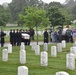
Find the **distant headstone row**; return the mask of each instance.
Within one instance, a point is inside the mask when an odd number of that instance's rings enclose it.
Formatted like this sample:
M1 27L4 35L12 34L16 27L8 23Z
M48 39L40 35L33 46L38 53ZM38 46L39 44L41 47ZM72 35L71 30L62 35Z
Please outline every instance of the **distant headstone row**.
M40 55L40 65L43 66L48 66L48 51L47 53L48 49L48 44L46 43L44 43L44 52L43 50L40 54L40 46L36 44L33 44L32 47L32 51L35 51L35 55ZM71 47L70 50L70 54L69 52L66 56L66 68L71 70L75 70L75 65L76 51L76 47ZM51 51L50 55L53 57L57 57L57 52L62 52L62 48L66 48L66 42L63 40L62 42L57 44L57 48L56 46L51 46L51 50L50 53ZM20 57L20 62L21 64L25 64L26 62L26 52L24 43L22 43L20 47L20 55L19 59ZM3 49L2 52L2 61L6 62L7 60L8 62L8 53L12 53L12 46L10 43L8 46L8 49ZM28 68L25 66L19 66L18 69L18 75L28 75ZM57 72L56 75L69 75L69 74L63 71L59 72Z

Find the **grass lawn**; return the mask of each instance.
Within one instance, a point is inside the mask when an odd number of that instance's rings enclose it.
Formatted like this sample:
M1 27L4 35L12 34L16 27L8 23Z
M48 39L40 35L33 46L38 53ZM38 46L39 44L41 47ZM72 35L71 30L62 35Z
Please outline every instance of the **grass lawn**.
M56 72L61 71L65 71L69 73L71 75L76 75L76 69L74 70L70 70L66 68L66 54L69 53L70 48L72 45L70 42L64 50L63 48L63 52L57 54L57 57L51 57L50 53L50 49L52 45L53 45L55 44L51 44L47 47L49 47L48 50L48 65L49 66L45 67L40 66L40 56L36 56L34 51L32 51L30 46L26 46L26 57L27 55L26 61L27 59L26 64L23 64L23 65L19 63L19 54L20 48L18 47L13 47L13 53L11 54L9 54L8 62L3 62L2 59L2 49L3 49L5 48L0 48L0 75L18 75L17 72L18 67L21 66L27 66L29 70L29 75L55 75ZM43 46L40 46L41 52L43 51Z

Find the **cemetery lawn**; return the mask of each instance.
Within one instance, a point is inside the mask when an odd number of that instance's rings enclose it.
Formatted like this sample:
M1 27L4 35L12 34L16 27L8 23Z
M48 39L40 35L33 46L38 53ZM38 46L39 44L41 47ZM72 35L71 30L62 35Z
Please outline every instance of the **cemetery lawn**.
M60 71L64 71L69 73L69 75L76 75L76 69L74 70L70 70L66 68L66 54L69 53L70 49L70 48L72 45L72 43L69 43L65 49L63 49L63 52L57 54L57 57L51 57L50 52L51 46L53 45L57 45L55 44L51 44L47 47L49 47L48 50L48 66L44 67L40 66L40 56L38 55L37 57L34 52L34 51L31 50L31 46L26 46L26 57L27 55L26 61L27 59L26 64L20 64L19 59L19 55L20 47L13 47L13 52L14 53L10 54L9 53L8 60L7 62L3 62L2 59L2 49L3 49L5 48L0 48L0 75L19 75L17 74L18 70L18 67L21 66L27 66L29 71L29 75L55 75L56 73L56 72ZM43 46L40 46L41 52L43 51Z

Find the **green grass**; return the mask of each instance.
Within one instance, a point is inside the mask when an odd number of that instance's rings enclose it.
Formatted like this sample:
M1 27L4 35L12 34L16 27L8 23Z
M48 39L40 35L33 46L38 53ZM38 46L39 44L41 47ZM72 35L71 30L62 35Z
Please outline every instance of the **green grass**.
M11 54L9 54L9 58L7 62L3 62L2 59L2 49L3 49L5 48L1 48L0 51L0 75L18 75L17 72L17 68L20 66L27 66L29 70L29 75L55 75L56 72L61 71L65 71L69 73L71 75L76 75L76 69L74 70L70 70L66 68L66 54L69 53L70 48L72 45L72 43L66 45L68 46L64 49L63 48L63 52L59 53L58 53L57 57L51 57L50 53L50 49L52 45L53 45L55 44L51 44L47 47L49 47L48 50L48 66L44 67L43 68L40 64L40 56L38 55L37 57L34 52L35 51L32 51L30 46L26 46L26 57L27 55L26 61L27 59L26 64L20 64L19 61L19 51L20 51L19 47L13 47L13 53ZM40 46L41 52L43 51L43 46Z
M23 27L15 26L7 26L3 27L0 27L2 29L6 31L10 30L11 29L26 29L24 30L29 29L27 27Z

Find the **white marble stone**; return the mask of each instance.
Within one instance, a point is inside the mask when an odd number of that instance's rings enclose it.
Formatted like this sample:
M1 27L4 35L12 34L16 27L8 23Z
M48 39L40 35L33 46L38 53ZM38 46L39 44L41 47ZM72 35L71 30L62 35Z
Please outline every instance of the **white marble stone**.
M66 41L64 40L62 40L62 48L66 48Z
M30 46L32 46L32 51L35 51L37 45L38 44L34 43Z
M62 45L63 44L59 43L57 45L57 50L58 52L62 52Z
M70 49L70 53L73 53L76 59L76 47L71 47Z
M8 50L7 49L3 49L2 52L2 61L8 61Z
M25 66L19 66L18 69L18 75L28 75L28 68Z
M41 52L41 66L48 66L48 53L44 51L45 52Z
M32 44L31 47L32 51L34 51L34 44Z
M23 42L22 41L20 48L20 50L25 50L25 46Z
M76 43L73 43L73 47L76 47Z
M44 51L48 51L48 43L44 43Z
M73 53L68 53L66 56L66 68L72 70L76 69L75 68L75 58Z
M8 46L8 53L12 53L12 45L10 43Z
M37 45L35 51L35 55L40 55L40 47L41 46Z
M76 44L76 40L74 43Z
M51 56L53 57L57 57L57 51L56 46L51 46Z
M60 72L56 72L56 75L69 75L67 72L61 71Z
M21 45L25 45L24 42L21 42Z
M26 51L24 50L20 50L20 62L21 64L25 64L26 62Z

